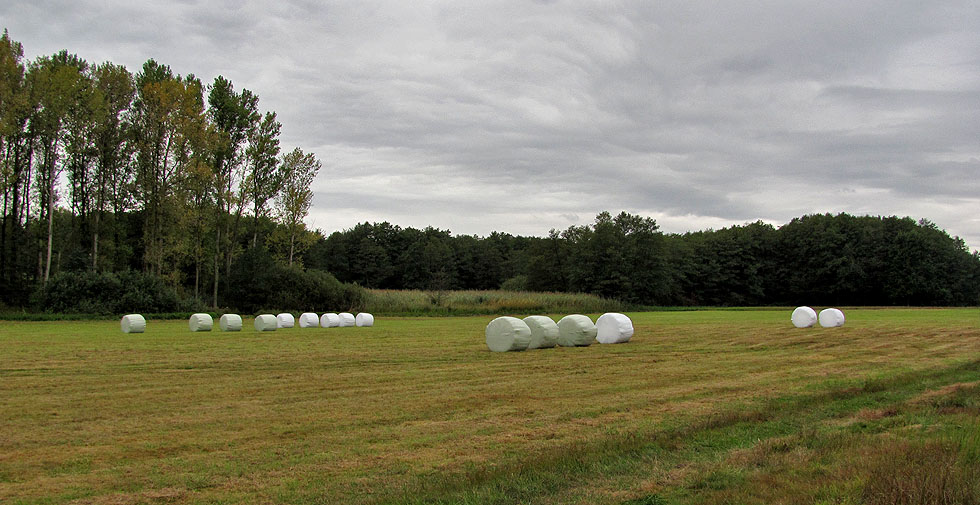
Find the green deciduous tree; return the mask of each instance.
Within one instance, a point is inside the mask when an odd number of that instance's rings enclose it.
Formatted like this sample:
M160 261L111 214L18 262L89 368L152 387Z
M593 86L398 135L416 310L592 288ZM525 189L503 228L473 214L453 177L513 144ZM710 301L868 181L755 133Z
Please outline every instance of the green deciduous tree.
M293 265L296 254L311 244L302 240L306 229L304 221L309 212L313 198L312 183L321 167L321 162L311 153L304 153L300 148L296 148L292 151L284 155L281 161L282 182L283 186L277 198L277 219L284 226L288 240L287 265Z
M267 203L276 197L279 191L281 180L278 157L280 152L279 137L281 125L277 120L275 112L267 112L260 123L249 132L249 144L245 151L247 171L244 183L245 191L253 206L253 228L252 247L257 247L259 223L260 219L268 216Z
M135 87L132 75L125 67L106 62L94 68L92 75L98 100L95 112L95 125L92 133L96 158L95 169L94 214L92 232L91 269L100 270L100 244L103 236L102 232L108 209L111 208L113 218L125 209L128 190L133 178L130 168L133 146L131 141L133 133L128 116L135 94Z
M30 128L38 143L41 160L36 186L37 201L43 213L41 217L47 220L46 245L41 275L44 283L50 277L53 242L54 208L58 198L57 187L58 178L64 168L62 156L63 143L70 134L67 125L72 109L89 100L78 98L84 93L85 83L84 73L88 66L85 61L66 51L62 51L50 57L42 57L31 63L27 73L28 86L33 96L32 103L36 104L30 119Z
M195 147L205 142L207 129L203 100L203 88L200 81L191 74L183 78L172 73L169 67L150 60L144 64L142 72L136 75L136 99L134 103L134 117L137 155L136 186L144 217L143 243L145 268L150 272L175 280L180 229L173 226L184 202L178 198L181 183L188 165L201 162L195 156Z
M14 280L17 275L18 246L22 239L20 204L26 179L24 175L30 162L30 147L32 143L27 133L27 122L31 111L29 91L26 84L22 45L10 38L5 29L0 39L0 188L3 192L3 219L0 231L0 290L4 301L9 302L15 293L22 292L14 287L25 284Z

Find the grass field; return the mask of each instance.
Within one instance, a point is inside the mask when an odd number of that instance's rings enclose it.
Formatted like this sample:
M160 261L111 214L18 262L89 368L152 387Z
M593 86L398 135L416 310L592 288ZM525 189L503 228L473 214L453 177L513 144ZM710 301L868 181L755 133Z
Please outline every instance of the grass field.
M696 503L979 503L980 491L980 311L975 309L845 310L849 322L840 329L793 329L788 310L630 313L637 331L631 343L498 354L486 351L482 331L492 317L428 318L379 318L373 328L294 329L258 334L247 319L243 333L189 333L185 321L149 321L146 334L121 334L117 321L0 322L0 503L138 504L143 503L433 503L667 504Z

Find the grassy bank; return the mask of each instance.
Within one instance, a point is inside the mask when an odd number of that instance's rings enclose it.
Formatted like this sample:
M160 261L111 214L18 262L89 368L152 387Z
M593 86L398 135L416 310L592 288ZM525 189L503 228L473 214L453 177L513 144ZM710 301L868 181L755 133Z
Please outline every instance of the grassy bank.
M432 291L408 290L383 290L367 289L365 311L375 314L393 316L413 316L480 315L522 313L528 314L537 313L599 313L625 310L625 305L620 302L588 294L552 293L500 291Z
M547 503L560 504L837 503L935 503L936 493L956 499L950 503L976 503L980 448L980 324L976 310L853 310L844 328L793 329L786 311L721 311L630 313L637 331L631 343L498 354L487 352L482 333L491 316L448 318L379 318L372 328L291 329L259 334L246 319L243 333L189 333L184 321L150 320L145 334L121 334L116 321L12 322L0 326L0 426L0 503L343 503L366 504Z

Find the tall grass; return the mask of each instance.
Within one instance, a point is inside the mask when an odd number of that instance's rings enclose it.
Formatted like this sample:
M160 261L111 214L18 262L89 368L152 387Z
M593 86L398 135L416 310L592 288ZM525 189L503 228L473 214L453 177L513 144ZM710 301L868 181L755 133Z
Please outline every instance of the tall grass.
M482 315L505 314L556 313L596 313L626 310L626 306L618 301L602 298L595 295L545 292L485 291L446 291L390 290L368 289L366 299L366 311L379 315L396 316L403 315Z
M963 448L950 440L929 440L921 442L908 442L900 440L878 446L875 456L870 458L870 469L863 495L864 501L869 505L910 505L925 504L948 505L968 505L980 503L980 470L973 461L966 462L961 455Z

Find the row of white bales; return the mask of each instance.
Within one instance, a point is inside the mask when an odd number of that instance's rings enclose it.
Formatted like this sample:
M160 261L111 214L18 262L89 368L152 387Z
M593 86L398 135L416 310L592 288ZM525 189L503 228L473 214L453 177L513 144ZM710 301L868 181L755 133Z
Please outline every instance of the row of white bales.
M814 326L818 321L821 326L826 328L843 326L845 322L845 318L843 312L836 308L828 308L821 311L818 316L815 310L807 306L796 307L791 316L791 320L795 327L800 328L806 328Z
M374 316L369 313L358 313L356 316L347 312L340 313L326 313L319 317L314 313L302 313L299 319L299 328L334 327L361 327L374 326ZM291 328L295 326L295 317L289 313L281 313L277 315L265 314L256 316L254 323L255 331L273 331L279 328ZM146 325L145 318L139 314L128 314L121 319L121 328L124 333L141 333L145 331ZM189 328L191 332L204 331L211 331L214 323L211 315L204 313L190 315L189 322ZM242 331L242 317L237 314L224 314L219 319L219 328L223 331Z
M497 352L520 351L531 349L551 348L557 346L570 347L591 345L595 341L604 344L627 343L635 332L630 317L620 313L604 313L594 322L587 316L579 314L568 315L560 319L557 323L549 317L540 315L528 316L523 319L507 316L499 317L491 321L485 330L486 344L491 351Z
M587 346L596 341L603 344L628 342L634 333L632 322L629 317L619 313L606 313L599 317L594 324L588 316L577 314L565 316L557 322L546 316L535 315L521 319L506 316L496 318L488 324L485 333L487 345L491 351L498 352L518 351L559 346ZM845 319L843 312L836 308L823 309L818 315L811 307L803 306L795 309L792 314L791 321L798 328L811 327L818 322L824 327L839 327L844 325Z
M618 313L607 313L600 316L594 324L588 316L577 314L566 316L557 322L546 316L529 316L522 319L507 316L499 317L490 322L486 329L486 339L489 349L498 352L514 351L562 346L588 346L594 341L601 343L624 343L629 341L634 331L632 323L628 316ZM319 317L314 313L302 313L299 319L300 328L330 327L373 326L374 316L368 313L326 313ZM812 307L802 306L792 311L791 322L798 328L813 327L817 322L824 327L842 327L845 320L843 312L835 308L824 309L818 315ZM279 328L290 328L295 326L294 316L289 313L281 313L277 315L267 314L256 316L254 323L255 331L273 331ZM143 333L146 327L145 318L139 314L130 314L122 317L121 326L123 333ZM188 318L190 331L211 331L214 319L207 313L197 313ZM221 331L241 331L243 318L237 314L225 314L218 320Z

